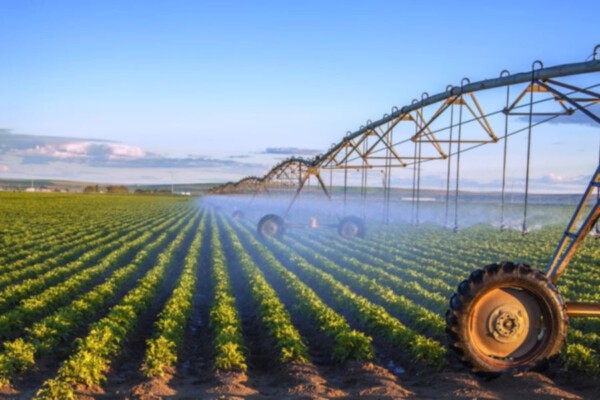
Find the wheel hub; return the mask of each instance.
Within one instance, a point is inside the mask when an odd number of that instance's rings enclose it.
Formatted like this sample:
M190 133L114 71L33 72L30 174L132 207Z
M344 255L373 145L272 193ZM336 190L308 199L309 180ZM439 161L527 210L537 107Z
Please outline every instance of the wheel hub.
M472 315L470 329L472 340L480 353L495 359L512 359L520 357L532 351L537 344L540 331L541 308L533 296L525 290L514 287L505 287L491 290L479 299Z
M346 223L345 223L342 229L342 235L347 238L350 238L356 236L358 232L358 226L357 226L353 223L348 222Z
M523 318L522 311L513 307L505 308L507 307L501 307L492 312L490 315L488 327L490 332L494 337L497 340L503 343L508 343L513 342L519 339L523 333L525 324Z
M277 232L277 225L271 221L267 221L262 225L261 229L262 233L266 236L274 236Z

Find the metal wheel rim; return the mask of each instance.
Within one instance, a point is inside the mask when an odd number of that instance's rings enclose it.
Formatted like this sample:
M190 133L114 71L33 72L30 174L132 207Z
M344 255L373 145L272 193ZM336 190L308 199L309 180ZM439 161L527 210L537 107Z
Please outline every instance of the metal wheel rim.
M355 237L358 233L358 227L355 223L349 222L345 222L347 223L344 223L341 230L341 234L343 237L350 238Z
M486 358L494 364L510 364L517 365L526 363L536 357L548 341L549 323L548 312L533 293L523 288L507 286L490 290L478 299L473 306L469 321L468 329L471 343L481 356Z
M271 221L265 221L261 226L261 233L266 236L274 236L277 234L278 228L277 224L275 222Z

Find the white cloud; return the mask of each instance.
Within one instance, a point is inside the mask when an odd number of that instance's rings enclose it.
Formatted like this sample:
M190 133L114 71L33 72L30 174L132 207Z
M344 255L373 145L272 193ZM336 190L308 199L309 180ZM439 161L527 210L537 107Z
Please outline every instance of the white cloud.
M145 151L138 147L128 145L119 143L106 143L90 141L76 141L69 142L40 145L22 150L16 151L15 154L30 157L37 157L62 160L93 159L121 160L124 159L135 159L144 157L148 155Z
M536 180L541 183L554 184L579 184L583 185L589 182L589 177L581 176L568 176L560 174L552 173L548 174Z
M317 155L323 151L316 149L312 149L292 147L272 147L268 148L264 151L264 154L290 155Z
M140 158L144 157L148 155L145 151L138 147L124 144L116 143L107 144L109 145L111 152L109 157L110 159L129 158Z
M261 162L242 162L228 157L216 158L207 156L191 155L183 157L171 157L147 151L139 147L123 143L91 139L41 136L16 134L0 129L0 173L15 178L31 178L66 179L103 182L138 183L150 183L162 180L171 181L173 171L177 171L178 179L193 182L241 179L246 173L259 174L266 168Z

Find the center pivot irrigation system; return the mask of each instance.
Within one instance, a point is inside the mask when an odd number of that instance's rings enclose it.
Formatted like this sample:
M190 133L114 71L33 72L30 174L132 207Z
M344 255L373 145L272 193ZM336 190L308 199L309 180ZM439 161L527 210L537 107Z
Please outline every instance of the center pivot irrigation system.
M508 146L510 138L519 133L527 134L527 143L522 233L527 232L532 132L534 127L561 117L584 116L596 127L600 127L600 72L600 44L585 62L546 67L539 61L533 62L531 71L515 74L503 70L499 77L472 83L465 77L459 86L449 85L444 92L431 96L426 93L405 107L396 108L375 122L369 121L356 132L350 132L326 152L312 159L290 158L273 167L264 177L250 177L213 188L212 194L251 194L252 198L263 193L269 195L290 193L291 199L283 216L268 213L258 223L258 233L264 236L281 237L289 224L286 220L299 195L315 179L317 188L333 201L333 174L341 175L342 185L336 185L343 198L343 214L335 225L340 234L348 238L365 235L364 218L345 214L349 193L348 172L360 171L360 199L366 204L369 170L382 170L384 219L389 219L392 172L394 168L410 168L412 176L412 221L418 225L421 199L421 164L438 160L444 162L447 169L445 197L445 226L454 208L454 231L458 226L458 207L462 153L488 144L503 143L502 187L500 227L505 228L505 217ZM600 317L600 304L565 302L555 285L585 237L598 231L600 212L600 161L544 273L525 265L506 262L490 265L475 271L459 285L457 292L452 296L446 318L449 347L475 371L496 373L541 367L559 353L565 340L568 317ZM329 172L329 185L324 181L325 172ZM315 227L319 224L314 219L309 226Z

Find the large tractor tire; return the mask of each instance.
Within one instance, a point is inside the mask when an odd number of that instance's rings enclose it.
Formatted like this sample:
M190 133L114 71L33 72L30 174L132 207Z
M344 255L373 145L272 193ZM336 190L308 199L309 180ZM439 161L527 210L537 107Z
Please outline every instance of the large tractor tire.
M458 291L452 296L446 317L449 346L463 363L471 368L473 372L485 374L512 373L525 370L539 370L547 366L549 360L558 355L565 341L568 323L565 304L556 287L546 276L526 265L506 262L487 266L481 270L474 271L467 280L463 281L458 287Z
M361 218L354 216L348 216L341 220L338 226L338 234L343 237L349 239L356 237L364 237L366 232L366 228L364 222Z
M282 238L285 232L285 224L284 220L280 216L273 214L268 214L261 218L258 224L258 232L260 236L267 237Z

